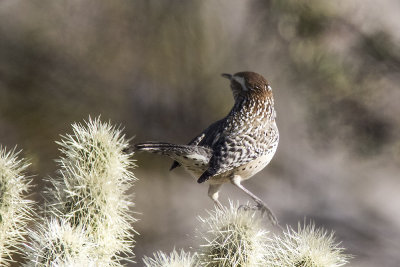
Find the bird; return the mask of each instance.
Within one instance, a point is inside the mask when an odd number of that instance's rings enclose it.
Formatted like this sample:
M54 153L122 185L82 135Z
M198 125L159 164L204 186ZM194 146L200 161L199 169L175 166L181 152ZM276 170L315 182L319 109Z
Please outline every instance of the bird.
M214 202L217 207L222 208L222 204L218 200L221 186L225 183L231 183L253 199L256 204L253 208L260 210L262 214L266 214L273 225L279 225L276 217L268 206L258 197L243 186L242 182L250 178L260 171L270 163L277 149L279 141L279 134L276 122L276 114L272 89L268 81L260 74L249 71L245 71L232 74L223 73L222 77L229 79L234 100L234 104L227 116L213 123L194 138L186 145L182 145L156 141L134 144L133 151L146 151L167 156L174 160L170 170L183 166L190 174L196 178L198 183L209 183L208 195Z

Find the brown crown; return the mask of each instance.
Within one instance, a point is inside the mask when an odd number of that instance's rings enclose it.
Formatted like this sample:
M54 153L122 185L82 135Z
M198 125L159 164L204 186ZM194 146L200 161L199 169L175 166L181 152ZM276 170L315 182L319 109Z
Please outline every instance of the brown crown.
M263 76L254 72L244 71L246 72L239 72L233 75L222 75L231 80L231 86L235 100L242 98L240 97L251 98L261 98L272 97L272 92L268 82ZM236 79L233 79L233 76L243 78L243 81L241 82L236 81ZM242 83L246 88L246 90L243 90Z
M245 79L246 83L246 85L252 88L260 87L260 88L266 85L267 86L269 85L268 81L262 76L259 74L254 72L246 71L244 72L239 72L234 74L234 76L242 77Z

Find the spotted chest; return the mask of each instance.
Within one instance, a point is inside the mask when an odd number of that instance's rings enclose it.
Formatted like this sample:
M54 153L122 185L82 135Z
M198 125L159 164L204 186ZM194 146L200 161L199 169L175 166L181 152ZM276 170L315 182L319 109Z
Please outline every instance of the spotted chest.
M241 180L246 180L250 178L259 172L267 166L273 157L275 152L276 151L271 151L271 153L266 154L236 168L232 171L232 176L240 176Z
M263 127L259 129L249 128L249 132L256 133L260 133L260 136L252 136L249 134L245 133L238 135L230 142L225 142L221 150L221 161L219 164L224 170L210 177L210 183L220 183L227 182L235 175L240 176L242 180L248 179L263 169L272 159L276 151L279 140L279 134L275 122L266 127ZM175 159L194 177L197 178L207 170L210 165L210 158L197 155L185 155Z
M268 153L249 162L233 169L219 174L214 176L210 178L209 182L213 184L218 184L226 182L230 180L234 176L240 176L241 180L246 180L250 178L259 172L267 166L273 157L277 147L273 147ZM183 167L195 178L197 178L208 168L208 164L206 162L192 159L187 159L187 161L182 162Z

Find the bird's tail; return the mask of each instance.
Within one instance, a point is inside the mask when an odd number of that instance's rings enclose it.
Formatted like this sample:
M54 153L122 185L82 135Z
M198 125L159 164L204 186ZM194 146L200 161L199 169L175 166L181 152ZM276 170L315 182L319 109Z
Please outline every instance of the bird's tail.
M160 154L167 155L174 152L182 152L190 149L189 146L183 145L177 145L169 143L163 142L147 142L143 143L135 144L133 148L133 151L146 151L148 152Z
M133 151L145 151L149 152L168 156L173 159L179 162L189 159L193 158L194 159L198 159L207 163L211 156L211 150L208 148L200 146L180 145L162 142L147 142L145 143L134 144Z

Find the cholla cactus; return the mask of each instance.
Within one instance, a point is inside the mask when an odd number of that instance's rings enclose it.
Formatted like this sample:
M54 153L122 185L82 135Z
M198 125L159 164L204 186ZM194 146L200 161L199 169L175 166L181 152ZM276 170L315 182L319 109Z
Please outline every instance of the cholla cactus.
M154 258L146 257L144 257L143 261L146 267L194 267L196 266L197 256L196 254L187 253L182 250L181 250L179 254L175 249L173 252L168 255L160 251L161 252L154 253Z
M204 226L199 233L203 241L202 251L199 255L199 265L204 266L220 267L235 266L249 267L258 266L265 266L263 261L266 247L265 243L267 238L268 231L264 230L261 226L261 219L256 211L241 209L236 205L230 203L230 207L225 207L222 209L216 208L213 212L209 212L209 218L200 219Z
M12 260L12 253L19 253L19 249L24 239L24 235L27 233L27 224L32 218L33 211L32 210L33 201L27 199L23 196L30 188L31 179L30 179L23 174L28 164L23 159L19 159L18 156L19 152L15 152L15 149L7 152L4 148L0 147L0 266L8 266Z
M120 130L107 123L101 123L99 119L94 120L90 119L85 125L73 124L73 134L64 136L60 143L63 156L58 161L60 165L59 178L50 180L53 185L48 192L50 204L48 210L53 217L64 221L64 224L69 224L71 229L78 228L83 230L88 240L94 244L89 251L91 258L96 260L96 264L100 266L118 266L122 255L131 256L133 243L131 223L135 221L128 209L134 205L129 201L132 197L128 191L135 179L130 169L134 166L129 154L123 153L124 149L128 148L128 144Z
M266 262L266 266L277 267L336 267L345 265L349 257L343 254L343 248L338 247L334 240L333 233L328 234L325 230L315 228L314 224L304 225L303 227L299 224L297 232L288 226L287 231L283 232L283 236L275 236L268 244L268 252L265 256Z
M55 267L68 266L95 266L95 259L90 257L94 244L90 241L82 227L74 227L64 220L53 219L42 224L37 224L39 228L36 232L30 232L31 241L29 257L30 261L27 265L32 265L40 267L55 266Z

